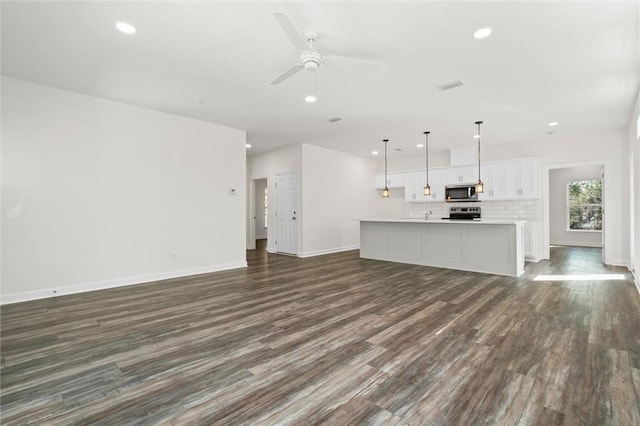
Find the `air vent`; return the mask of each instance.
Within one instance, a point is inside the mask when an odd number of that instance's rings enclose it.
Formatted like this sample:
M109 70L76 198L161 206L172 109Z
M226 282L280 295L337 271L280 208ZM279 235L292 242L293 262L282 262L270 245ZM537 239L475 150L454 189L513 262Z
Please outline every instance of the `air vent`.
M461 80L458 80L446 83L445 83L441 85L437 86L437 88L443 91L448 90L464 85L464 84Z
M334 123L342 120L344 118L340 117L334 117L327 120L331 123Z

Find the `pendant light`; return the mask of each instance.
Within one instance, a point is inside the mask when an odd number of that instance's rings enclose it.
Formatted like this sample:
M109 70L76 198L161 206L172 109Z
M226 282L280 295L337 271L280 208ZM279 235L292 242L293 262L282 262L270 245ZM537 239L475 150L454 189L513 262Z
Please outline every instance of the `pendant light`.
M383 198L387 198L390 196L390 192L387 185L387 144L389 140L384 138L383 143L384 141L385 153L385 165L384 182L384 186L385 184L382 194Z
M477 125L478 129L477 137L478 143L478 181L475 185L475 192L478 193L483 193L484 191L484 184L481 179L480 168L480 158L481 160L480 153L481 146L480 127L482 123L483 125L483 121L476 121L475 124Z
M430 196L431 194L431 189L429 183L429 160L428 158L429 154L429 150L428 139L430 132L426 131L422 133L424 133L426 138L425 151L425 157L426 173L425 171L426 179L426 185L424 186L424 190L423 195L426 196Z

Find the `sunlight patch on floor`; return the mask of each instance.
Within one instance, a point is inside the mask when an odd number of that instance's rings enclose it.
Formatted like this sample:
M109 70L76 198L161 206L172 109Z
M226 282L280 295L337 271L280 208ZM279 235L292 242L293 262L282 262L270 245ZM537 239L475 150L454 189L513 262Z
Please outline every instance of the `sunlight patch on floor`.
M534 278L534 281L575 281L598 280L625 280L625 274L577 274L575 275L539 275Z

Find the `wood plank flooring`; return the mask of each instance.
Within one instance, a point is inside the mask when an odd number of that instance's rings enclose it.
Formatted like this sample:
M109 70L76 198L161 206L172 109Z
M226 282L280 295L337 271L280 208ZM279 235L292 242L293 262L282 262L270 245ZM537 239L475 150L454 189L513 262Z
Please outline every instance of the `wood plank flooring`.
M551 260L527 265L525 276L516 278L360 259L355 251L302 259L269 254L261 250L247 252L250 268L4 306L1 310L1 424L176 424L271 424L534 425L640 425L640 298L626 270L601 265L599 249L553 248ZM579 274L621 273L627 280L532 281L539 274Z

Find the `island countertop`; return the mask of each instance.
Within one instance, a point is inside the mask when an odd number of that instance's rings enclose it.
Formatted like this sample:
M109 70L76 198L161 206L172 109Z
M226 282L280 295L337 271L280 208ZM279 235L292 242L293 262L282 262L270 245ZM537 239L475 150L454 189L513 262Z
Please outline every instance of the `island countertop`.
M522 224L526 223L526 220L502 219L476 219L472 220L448 219L430 219L426 220L421 218L361 218L355 220L362 222L376 222L399 223L414 223L437 224L480 224L507 225Z
M445 219L400 218L361 218L360 223L360 257L364 258L414 264L512 276L516 277L524 273L524 255L523 234L526 221L510 219L455 220Z

